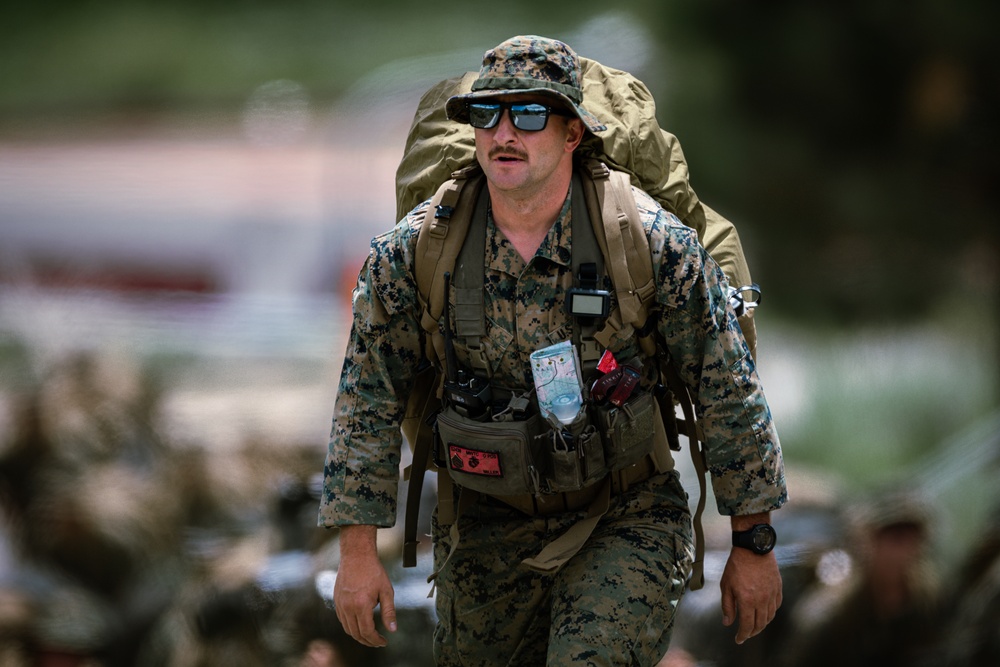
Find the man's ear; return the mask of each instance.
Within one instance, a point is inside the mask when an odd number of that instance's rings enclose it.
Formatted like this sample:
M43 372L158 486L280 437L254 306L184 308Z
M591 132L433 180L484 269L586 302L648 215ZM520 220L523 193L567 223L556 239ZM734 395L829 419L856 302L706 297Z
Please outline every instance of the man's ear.
M567 152L573 152L582 141L585 133L583 122L578 118L568 118L566 124L567 131L566 136L566 148Z

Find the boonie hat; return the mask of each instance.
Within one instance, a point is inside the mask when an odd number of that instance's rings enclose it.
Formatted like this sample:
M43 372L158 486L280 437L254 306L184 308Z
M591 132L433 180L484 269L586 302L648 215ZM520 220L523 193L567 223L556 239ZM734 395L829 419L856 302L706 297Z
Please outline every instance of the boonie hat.
M581 67L577 54L564 42L539 36L518 36L509 39L485 53L481 70L471 87L472 92L451 97L446 104L446 112L449 119L463 123L469 123L468 104L471 100L529 93L542 94L560 99L582 120L586 128L592 132L603 132L607 127L582 106L583 98Z

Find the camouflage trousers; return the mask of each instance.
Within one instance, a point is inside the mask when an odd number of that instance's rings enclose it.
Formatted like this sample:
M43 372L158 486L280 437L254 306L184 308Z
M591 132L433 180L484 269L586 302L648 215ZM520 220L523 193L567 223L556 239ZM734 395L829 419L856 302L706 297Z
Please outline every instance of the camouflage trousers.
M529 517L487 496L459 516L460 541L456 551L438 575L436 593L438 623L434 637L434 654L438 666L623 666L654 666L668 649L676 607L684 591L693 556L691 522L686 495L674 471L632 486L626 493L612 498L610 507L582 549L555 574L540 574L521 564L582 517L582 513ZM439 569L451 547L448 527L439 526L434 517L434 566Z

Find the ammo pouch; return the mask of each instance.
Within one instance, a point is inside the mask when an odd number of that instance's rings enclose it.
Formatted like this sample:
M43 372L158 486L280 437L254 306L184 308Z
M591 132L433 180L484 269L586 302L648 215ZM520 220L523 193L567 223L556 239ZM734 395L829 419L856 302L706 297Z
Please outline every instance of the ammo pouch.
M654 421L657 416L652 393L637 391L621 408L610 404L586 407L571 424L563 425L553 419L551 425L536 413L521 421L483 421L466 417L451 407L444 408L438 415L436 422L438 437L436 460L439 466L448 468L454 483L493 496L531 495L574 492L592 485L614 472L636 464L653 451L656 431Z
M600 435L589 419L587 410L582 410L572 423L564 425L553 419L558 428L550 427L541 438L540 449L547 454L549 465L545 467L543 491L550 493L573 492L589 486L605 477L609 471L605 463L604 447Z
M645 391L636 391L621 407L606 403L593 408L597 424L603 438L605 461L609 470L618 471L639 462L644 457L652 452L654 446L656 414L653 395Z

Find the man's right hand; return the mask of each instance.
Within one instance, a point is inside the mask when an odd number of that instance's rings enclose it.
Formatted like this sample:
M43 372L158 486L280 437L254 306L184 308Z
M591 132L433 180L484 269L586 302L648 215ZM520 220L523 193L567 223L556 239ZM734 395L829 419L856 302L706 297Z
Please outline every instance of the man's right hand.
M377 605L381 605L381 620L390 633L396 631L396 614L394 604L394 590L377 552L375 526L341 526L340 533L340 548L341 558L334 589L334 604L337 616L347 633L358 642L370 647L385 647L388 642L375 628L373 611Z

